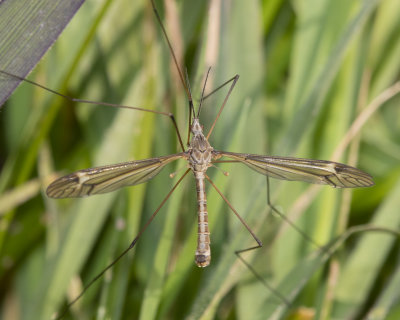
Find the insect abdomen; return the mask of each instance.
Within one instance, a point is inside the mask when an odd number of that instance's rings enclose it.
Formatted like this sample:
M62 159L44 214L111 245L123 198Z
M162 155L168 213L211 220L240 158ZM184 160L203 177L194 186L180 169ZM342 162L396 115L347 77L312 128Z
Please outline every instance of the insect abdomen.
M198 238L197 249L195 255L195 261L198 267L205 267L209 265L211 260L210 239L210 234L208 226L208 221L207 202L205 190L204 179L204 172L195 172L198 209Z

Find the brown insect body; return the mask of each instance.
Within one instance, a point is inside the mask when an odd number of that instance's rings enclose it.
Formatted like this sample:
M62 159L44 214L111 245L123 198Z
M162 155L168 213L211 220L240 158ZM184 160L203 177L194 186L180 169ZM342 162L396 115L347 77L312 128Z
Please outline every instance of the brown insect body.
M195 261L198 267L205 267L209 265L211 260L210 239L210 234L208 224L208 220L207 201L205 189L205 171L212 165L211 162L217 158L213 153L213 149L203 133L203 130L198 118L194 118L191 128L193 136L187 151L189 166L193 172L196 180L196 186L198 210L198 236L197 247L195 255Z

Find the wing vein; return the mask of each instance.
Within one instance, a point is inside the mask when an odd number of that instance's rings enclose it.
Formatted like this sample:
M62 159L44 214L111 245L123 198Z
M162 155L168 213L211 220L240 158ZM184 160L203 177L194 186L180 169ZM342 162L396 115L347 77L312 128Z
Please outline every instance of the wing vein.
M372 177L368 174L356 168L344 164L323 160L316 160L299 158L283 157L261 156L263 155L237 153L214 150L214 157L219 158L224 156L238 161L246 165L250 168L264 175L283 180L302 181L317 184L326 184L338 188L367 187L374 185Z

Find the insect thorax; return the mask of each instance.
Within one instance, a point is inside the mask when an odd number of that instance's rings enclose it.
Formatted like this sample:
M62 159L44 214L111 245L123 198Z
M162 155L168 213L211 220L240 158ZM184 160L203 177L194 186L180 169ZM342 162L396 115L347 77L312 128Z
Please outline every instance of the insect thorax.
M188 150L189 156L189 165L193 171L201 172L205 172L210 165L212 158L212 153L213 149L202 133L200 134L194 135L191 141L190 146Z
M205 172L210 165L212 158L212 153L213 149L204 135L202 131L202 128L197 118L193 120L192 128L191 128L193 136L189 147L187 151L189 155L189 165L194 172Z

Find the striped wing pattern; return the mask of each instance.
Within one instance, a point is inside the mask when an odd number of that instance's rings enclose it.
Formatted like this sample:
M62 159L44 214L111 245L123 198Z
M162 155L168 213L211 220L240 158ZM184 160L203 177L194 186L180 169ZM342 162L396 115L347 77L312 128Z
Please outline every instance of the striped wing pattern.
M60 178L50 184L46 191L47 195L52 198L71 198L80 197L111 192L123 187L135 185L145 182L151 179L159 173L165 165L175 160L185 157L185 153L180 153L167 156L136 161L132 161L118 164L102 166L78 171Z
M214 151L217 157L225 156L243 163L252 169L262 174L270 177L284 180L301 181L317 184L326 184L336 188L344 188L367 187L375 185L370 175L356 168L343 164L329 161L306 159L287 157L275 157L250 154L234 153L230 152Z

